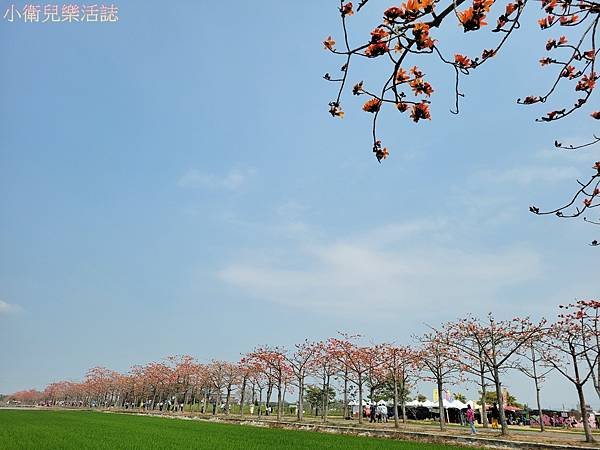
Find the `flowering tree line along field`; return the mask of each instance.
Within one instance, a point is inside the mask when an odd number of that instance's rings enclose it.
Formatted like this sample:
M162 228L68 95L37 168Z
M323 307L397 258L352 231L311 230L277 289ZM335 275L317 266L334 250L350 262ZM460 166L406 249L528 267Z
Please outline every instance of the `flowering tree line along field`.
M357 44L351 44L352 18L364 8L374 7L369 0L361 0L357 5L341 0L338 9L341 20L341 40L328 36L323 43L325 48L341 58L339 75L325 74L324 79L338 86L335 98L329 104L329 112L334 117L343 118L342 97L347 92L367 98L362 107L363 111L372 114L371 130L374 155L380 163L391 154L379 137L378 118L386 109L409 115L414 123L433 118L430 107L435 89L429 81L424 67L434 59L448 67L455 99L453 113L458 115L461 97L460 80L491 60L504 48L507 41L523 24L523 12L531 0L504 1L484 0L408 0L400 5L381 9L381 21L370 31L360 29ZM556 105L536 120L540 122L553 122L569 116L588 106L599 77L595 63L600 49L597 44L597 35L600 19L600 2L592 0L543 0L534 2L541 10L537 26L550 34L544 48L540 48L539 64L547 70L554 70L555 76L544 92L525 96L516 100L520 105L551 104L557 92L572 93L573 103ZM582 217L587 222L600 225L600 219L586 217L587 211L600 205L600 162L595 162L592 173L587 181L578 181L579 188L564 205L548 211L542 211L536 206L529 207L532 213L541 215L552 214L565 218ZM466 55L459 51L448 53L436 38L436 33L446 23L457 25L465 33L479 33L486 28L496 35L494 44L477 55ZM384 60L389 63L383 72L385 83L372 85L362 80L350 81L355 65L373 59ZM595 135L587 143L565 144L555 140L555 146L569 151L589 147L600 142L600 137ZM600 120L600 111L595 105L586 114L590 120ZM382 65L377 62L375 72L381 72ZM591 245L600 245L597 239Z
M478 384L483 405L489 388L496 393L496 399L502 398L502 380L508 370L522 370L532 377L537 394L537 409L542 417L539 389L548 370L554 370L572 385L583 417L587 416L583 385L592 382L600 398L600 359L599 301L589 300L560 306L561 312L552 324L544 320L535 323L528 318L496 320L491 314L482 319L471 316L430 329L410 345L386 344L361 345L359 336L344 334L318 342L305 341L290 348L271 346L259 347L242 356L238 362L212 361L203 364L190 356L171 356L162 361L133 366L127 374L100 367L91 368L82 382L62 381L49 384L43 392L33 390L17 392L10 399L30 403L111 407L133 406L156 409L158 405L170 405L169 409L190 409L208 413L209 405L224 402L223 414L230 415L234 401L241 405L240 414L245 415L244 405L277 403L277 418L281 420L286 394L297 394L298 420L303 421L303 404L308 386L317 386L325 393L338 391L342 398L344 417L348 417L350 392L357 392L359 406L367 396L372 399L378 390L386 388L393 399L395 426L406 419L405 405L411 388L420 380L435 382L442 412L442 392L448 385L469 381ZM327 421L330 395L322 395L319 410L323 421ZM503 435L509 434L504 412L500 407L500 422ZM588 422L583 420L586 441L594 441ZM439 424L441 430L445 429L445 415L440 413ZM218 414L218 408L213 406L213 414ZM362 414L358 414L359 423L363 421Z

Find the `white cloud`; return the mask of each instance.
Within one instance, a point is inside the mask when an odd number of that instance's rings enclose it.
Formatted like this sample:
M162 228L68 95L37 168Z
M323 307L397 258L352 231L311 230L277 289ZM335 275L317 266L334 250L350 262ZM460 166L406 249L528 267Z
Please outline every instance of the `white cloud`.
M324 242L319 245L299 243L278 260L265 262L263 255L232 262L219 272L219 277L228 284L255 298L339 316L349 316L364 313L380 316L396 314L399 321L424 320L433 313L450 318L462 312L478 310L485 312L494 304L498 305L502 291L539 276L542 270L541 258L532 251L517 247L500 250L482 249L461 249L450 244L436 245L439 236L448 232L443 225L416 222L411 224L398 224L381 227L379 237L374 232L358 238L348 238L333 242ZM295 266L290 267L290 261L295 261Z
M490 170L483 170L476 173L474 178L479 181L485 180L491 182L508 184L527 185L538 182L547 184L552 182L573 181L589 168L590 172L592 164L598 157L598 148L591 147L587 149L577 150L569 150L565 148L557 148L553 146L545 146L535 153L527 165L508 169ZM591 141L591 137L575 137L563 140L564 145L579 144Z
M18 305L8 303L4 301L0 300L0 315L6 315L17 312L21 309Z
M193 168L179 178L178 185L185 188L203 188L214 189L237 190L241 188L256 172L252 169L232 169L226 174L222 175L218 175L202 172Z
M476 174L476 178L489 182L507 184L528 185L534 183L548 183L569 180L574 180L578 177L579 172L576 168L568 166L564 167L548 167L532 166L530 167L519 167L501 171L496 171L488 170L482 171Z
M284 220L298 220L298 218L303 216L307 212L309 208L304 204L295 200L288 200L276 208L276 212L277 216Z
M568 163L580 165L580 163L584 163L583 167L586 167L585 163L588 163L596 161L598 157L600 148L596 145L576 150L572 150L567 148L570 144L576 146L588 143L594 140L593 136L589 135L587 136L574 136L563 139L560 140L564 147L560 148L553 146L547 146L536 152L535 157L541 160L554 161L564 163Z
M441 237L447 228L447 222L439 220L437 221L427 220L416 220L409 222L388 224L378 227L366 233L363 237L359 238L362 244L382 248L394 243L402 241L416 235L422 235L425 233L429 233L433 234L437 237Z

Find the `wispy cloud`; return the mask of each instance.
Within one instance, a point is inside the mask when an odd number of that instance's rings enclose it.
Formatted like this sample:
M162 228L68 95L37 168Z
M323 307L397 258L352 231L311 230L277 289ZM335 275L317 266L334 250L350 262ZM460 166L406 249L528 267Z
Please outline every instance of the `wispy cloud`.
M236 190L240 189L255 174L255 170L251 169L232 169L227 174L219 175L204 172L194 169L192 169L183 174L178 181L178 186L185 188L196 188L215 189Z
M354 315L358 310L378 315L396 314L401 322L424 318L432 314L452 316L458 303L463 310L489 309L490 305L499 302L502 291L539 276L542 271L541 258L533 251L517 247L494 251L490 249L464 249L447 245L436 245L431 242L434 224L392 224L381 229L390 231L390 236L383 232L378 239L375 234L369 233L367 237L351 237L333 242L323 242L319 245L300 243L288 250L290 254L278 260L266 262L262 256L232 262L219 272L219 278L252 297L338 316ZM442 224L435 233L446 233ZM403 311L410 311L410 317L401 315ZM294 268L289 266L291 260L296 261Z
M6 315L20 311L21 309L18 305L14 304L11 304L4 301L0 300L0 315Z
M476 178L484 181L507 184L528 185L536 182L545 183L549 183L576 179L580 172L575 168L570 166L558 167L551 166L547 167L539 166L531 166L529 167L519 167L506 170L495 171L489 170L481 171L476 174Z
M561 139L562 148L558 148L554 146L546 146L535 153L535 157L540 160L553 161L558 162L575 164L579 167L580 163L584 163L583 167L586 167L585 164L597 160L598 154L598 146L593 146L577 150L571 150L567 148L570 145L578 146L590 142L594 139L592 135L581 135L579 136L574 136Z

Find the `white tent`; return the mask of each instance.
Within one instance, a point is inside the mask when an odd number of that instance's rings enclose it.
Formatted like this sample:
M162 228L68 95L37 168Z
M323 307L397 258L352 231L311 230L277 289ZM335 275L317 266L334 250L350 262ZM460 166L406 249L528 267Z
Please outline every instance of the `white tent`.
M358 415L360 410L358 401L357 400L353 400L348 403L349 404L347 405L351 407L351 411L352 415ZM363 398L362 405L363 407L368 405L368 404Z
M467 404L462 402L456 399L451 402L446 402L448 401L444 400L444 408L449 409L447 408L465 409L467 408Z
M353 400L348 403L348 406L358 406L359 404L357 400ZM363 405L364 406L368 405L368 402L367 402L363 399L362 403Z
M420 402L416 400L412 400L414 401L407 402L405 406L414 407L439 408L439 405L437 402L433 402L429 400L425 400L424 402ZM463 409L467 408L467 404L462 402L458 400L449 401L444 399L443 404L444 409L454 408L459 409Z
M435 403L429 400L425 400L424 402L419 402L418 400L414 400L409 402L408 403L407 401L406 406L413 407L423 407L430 408L438 406L437 403Z

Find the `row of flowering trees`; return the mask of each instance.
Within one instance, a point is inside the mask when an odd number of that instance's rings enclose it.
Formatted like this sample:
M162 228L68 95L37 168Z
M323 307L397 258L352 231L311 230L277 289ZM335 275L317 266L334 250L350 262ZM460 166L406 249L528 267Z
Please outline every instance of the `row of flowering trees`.
M222 405L223 414L230 415L233 403L240 405L239 414L244 415L244 405L277 403L277 418L281 420L286 395L297 394L297 418L302 421L306 386L317 386L325 393L335 389L340 393L345 417L349 417L348 402L356 393L359 406L367 398L372 400L383 393L393 400L395 426L406 419L405 403L411 388L419 381L431 381L437 385L440 411L443 411L442 392L451 384L470 381L478 385L483 405L489 388L495 392L498 399L502 398L502 381L508 370L519 370L531 377L534 382L538 401L537 407L541 417L540 387L546 373L552 369L573 385L583 417L587 417L584 384L591 382L600 398L600 358L599 302L591 300L561 306L561 313L553 323L542 320L536 323L528 318L497 320L490 314L484 319L471 316L436 327L431 327L410 346L385 343L364 345L359 336L344 334L318 342L305 341L289 349L277 346L259 347L246 354L238 362L214 361L204 364L189 356L168 357L163 361L133 367L126 375L100 367L90 369L82 382L63 381L50 384L43 392L25 391L14 394L11 398L27 402L46 402L50 404L71 404L122 407L126 405L154 409L190 409L205 413L212 403L212 414L218 413L217 404ZM329 395L323 395L319 411L324 422L328 419ZM499 408L502 434L508 434L504 410ZM594 441L588 422L583 420L586 441ZM440 429L445 429L445 414L439 414ZM359 413L358 419L361 424L364 418ZM487 423L484 414L482 418L485 427Z

